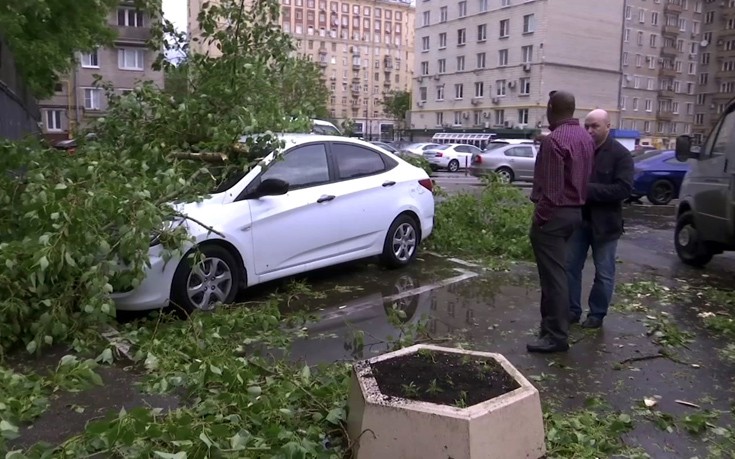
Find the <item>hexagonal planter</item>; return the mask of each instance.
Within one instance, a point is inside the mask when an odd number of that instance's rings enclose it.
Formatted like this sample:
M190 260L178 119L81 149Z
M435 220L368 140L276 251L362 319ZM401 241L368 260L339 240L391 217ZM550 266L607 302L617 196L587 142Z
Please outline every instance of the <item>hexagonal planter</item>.
M405 459L468 459L484 458L493 459L540 458L545 455L545 435L539 394L536 388L500 354L472 351L428 345L416 345L354 364L348 406L348 430L358 459L400 458Z

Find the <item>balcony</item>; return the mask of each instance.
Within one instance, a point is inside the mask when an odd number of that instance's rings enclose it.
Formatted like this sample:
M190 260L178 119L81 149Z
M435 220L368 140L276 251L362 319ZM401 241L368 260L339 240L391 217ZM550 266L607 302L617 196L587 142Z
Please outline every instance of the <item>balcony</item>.
M662 30L662 33L666 35L674 36L678 36L680 32L680 30L679 26L673 25L665 25Z
M661 68L659 71L659 76L662 77L672 77L672 78L677 76L677 71L673 68Z
M353 62L352 66L353 70L360 70L361 68L361 64L358 62Z
M320 67L325 68L328 66L328 61L324 60L320 60L319 65Z
M131 27L119 26L115 28L117 35L116 42L127 43L133 43L137 44L144 43L151 37L151 29L148 27Z
M665 46L661 48L661 52L662 56L670 56L674 57L679 55L681 53L680 52L676 47L672 46Z
M667 14L679 14L683 12L682 4L678 3L673 3L670 1L664 5L664 13Z
M657 114L657 120L665 121L669 121L673 120L673 113L670 111L659 111Z
M664 98L672 98L676 97L676 93L671 89L663 89L658 92L659 97Z

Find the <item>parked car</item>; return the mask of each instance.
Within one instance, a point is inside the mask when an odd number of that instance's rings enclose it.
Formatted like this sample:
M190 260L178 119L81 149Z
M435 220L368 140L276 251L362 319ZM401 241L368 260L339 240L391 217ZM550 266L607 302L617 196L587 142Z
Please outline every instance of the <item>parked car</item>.
M327 121L316 119L312 119L312 133L318 134L329 135L335 135L340 136L344 134L339 129L332 123Z
M428 149L433 148L440 145L435 143L414 143L402 147L399 154L404 155L406 154L420 157L423 156L423 152Z
M387 266L398 267L410 264L416 256L419 245L433 230L434 206L433 185L426 172L385 151L366 142L351 138L310 134L283 134L279 137L286 142L281 159L274 161L277 153L272 153L246 174L200 202L177 205L177 211L191 218L181 218L170 224L185 229L196 244L185 247L186 255L170 259L154 238L150 249L150 264L140 285L130 291L112 293L118 310L143 310L161 308L171 303L187 311L212 309L216 304L232 302L239 288L353 260L378 256ZM203 259L194 259L197 252L203 254Z
M76 138L62 140L55 143L54 148L59 150L66 151L69 155L73 155L78 147L80 138ZM84 137L83 141L92 141L97 139L97 135L94 133L87 133Z
M464 144L443 144L424 150L423 155L425 159L429 162L434 169L446 169L451 172L455 172L462 168L468 168L472 155L483 152L480 149L472 145Z
M650 150L634 158L634 177L632 198L637 199L646 196L651 203L657 205L666 205L673 199L678 198L684 176L689 169L688 163L677 160L674 151L668 151Z
M506 183L510 183L514 181L533 181L535 163L538 151L538 146L532 143L528 144L508 144L488 149L478 154L473 155L469 171L471 175L478 177L489 175L491 172L495 172L500 180Z
M398 154L398 149L397 149L390 144L385 142L379 141L373 141L369 143L382 148L389 152L394 154Z
M679 202L676 211L676 224L674 238L674 244L678 256L685 264L701 267L710 262L714 255L735 249L735 182L735 99L731 99L725 106L720 116L712 122L708 135L701 145L693 145L691 136L686 135L677 137L676 144L676 155L679 160L688 162L690 167L681 186Z

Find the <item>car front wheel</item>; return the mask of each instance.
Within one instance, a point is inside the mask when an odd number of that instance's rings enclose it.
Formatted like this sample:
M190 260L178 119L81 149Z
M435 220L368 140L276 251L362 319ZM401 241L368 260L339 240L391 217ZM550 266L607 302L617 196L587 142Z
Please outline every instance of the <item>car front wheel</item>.
M674 239L676 252L679 258L686 264L697 267L702 267L711 261L713 254L707 247L702 240L695 226L693 213L690 211L686 211L679 216L676 223Z
M212 245L206 245L191 251L181 261L174 275L171 291L172 306L187 314L191 314L195 311L211 311L219 304L225 304L233 302L237 293L241 272L232 254L223 247Z
M416 256L419 243L419 235L418 224L414 219L407 215L403 214L398 216L391 225L388 231L384 245L383 252L381 257L384 264L389 267L394 268L402 267L408 265Z

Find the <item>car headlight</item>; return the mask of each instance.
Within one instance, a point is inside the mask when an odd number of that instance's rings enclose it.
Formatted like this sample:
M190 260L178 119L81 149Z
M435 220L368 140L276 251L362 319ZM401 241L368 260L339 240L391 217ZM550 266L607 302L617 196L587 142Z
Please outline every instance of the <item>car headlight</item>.
M150 237L150 241L149 246L152 247L161 244L161 237L164 232L170 231L174 229L180 225L183 220L179 218L173 218L166 220L162 223L160 228L151 232Z

